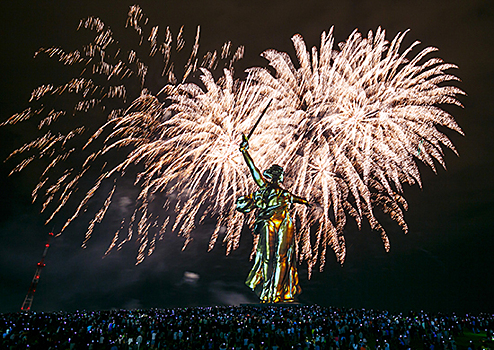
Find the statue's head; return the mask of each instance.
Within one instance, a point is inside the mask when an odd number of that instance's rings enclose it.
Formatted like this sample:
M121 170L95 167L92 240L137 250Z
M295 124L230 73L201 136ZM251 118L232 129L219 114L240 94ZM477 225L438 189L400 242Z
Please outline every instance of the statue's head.
M269 181L273 183L282 183L283 181L284 171L282 167L276 164L273 164L272 166L267 169L263 172L263 176Z

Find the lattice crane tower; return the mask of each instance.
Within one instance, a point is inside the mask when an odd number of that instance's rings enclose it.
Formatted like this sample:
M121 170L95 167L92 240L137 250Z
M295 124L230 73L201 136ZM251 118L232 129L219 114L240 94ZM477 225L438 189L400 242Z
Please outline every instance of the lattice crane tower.
M34 296L40 276L41 271L43 267L45 267L44 259L45 259L50 243L51 238L54 233L50 232L42 257L40 261L37 265L37 268L30 286L21 308L21 311L30 311Z

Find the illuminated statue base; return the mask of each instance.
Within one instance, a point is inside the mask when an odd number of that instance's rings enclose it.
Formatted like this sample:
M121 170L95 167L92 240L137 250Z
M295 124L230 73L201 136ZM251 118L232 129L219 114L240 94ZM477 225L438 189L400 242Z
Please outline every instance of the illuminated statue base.
M241 307L254 307L258 308L273 307L300 307L306 305L295 300L295 302L288 302L268 303L253 303L249 304L243 303L245 304L240 304Z

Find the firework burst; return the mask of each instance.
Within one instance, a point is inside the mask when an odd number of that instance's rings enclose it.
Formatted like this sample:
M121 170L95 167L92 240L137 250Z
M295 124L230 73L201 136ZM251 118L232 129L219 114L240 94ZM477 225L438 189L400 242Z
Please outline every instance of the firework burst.
M385 32L379 28L375 34L371 31L365 39L355 30L345 42L339 44L339 50L334 49L333 30L322 33L320 49L314 48L309 52L302 37L296 34L292 39L298 60L297 69L288 54L271 50L262 53L276 72L275 77L265 68L254 68L250 70L251 77L260 84L271 89L271 95L278 100L279 112L292 117L291 127L284 127L282 132L291 138L284 149L286 159L290 159L288 168L291 190L319 204L321 209L306 213L306 208L296 208L303 227L300 235L301 257L308 260L310 268L319 259L323 268L327 245L331 246L340 262L345 259L345 243L343 235L347 214L355 218L359 226L363 217L367 219L372 228L380 232L386 250L390 249L386 232L374 216L374 208L380 208L407 231L402 209L408 208L402 195L402 183L421 185L417 161L421 161L435 170L434 160L445 167L442 145L457 153L450 139L436 128L441 126L463 133L452 117L438 106L445 104L461 105L455 96L464 92L446 83L459 79L444 71L457 67L438 58L425 59L435 48L428 47L411 59L406 58L418 43L414 43L400 54L399 50L406 33L399 33L390 43L385 38ZM317 224L316 245L310 246L310 227Z
M106 78L106 85L96 84L94 79L78 78L56 88L49 84L33 90L32 100L36 101L49 94L76 93L84 97L76 105L76 111L87 111L105 103L105 99L117 97L123 101L121 108L114 108L84 143L83 150L89 152L78 172L67 168L58 179L50 182L47 175L59 163L67 159L76 149L65 146L85 131L84 124L64 134L48 133L16 150L11 156L36 149L35 155L26 157L13 171L20 171L37 157L49 157L51 161L33 192L33 200L44 187L46 197L43 210L53 202L58 202L48 221L67 203L79 180L97 159L105 160L118 148L124 155L123 159L105 167L61 231L81 213L105 180L114 181L103 204L89 224L85 242L90 238L96 224L102 221L117 190L117 178L129 172L130 167L138 166L135 183L139 189L135 210L130 218L124 218L107 251L133 239L135 230L140 245L137 264L155 250L156 242L170 229L185 237L184 248L191 240L192 231L207 218L213 218L217 224L211 234L210 250L221 234L228 253L239 246L244 217L235 211L235 199L255 189L238 149L242 133L246 133L269 100L274 101L250 141L252 154L261 170L274 163L283 165L287 174L285 185L291 192L309 199L315 205L310 209L300 206L293 209L301 228L295 237L299 261L308 261L309 273L318 261L323 269L328 247L335 252L337 261L343 263L346 253L344 231L349 215L360 226L365 219L373 229L379 231L386 250L390 248L386 232L373 214L377 207L408 231L403 212L408 206L402 195L402 183L422 185L417 162L423 162L435 171L435 161L444 167L443 146L457 152L450 140L437 127L443 127L463 133L452 117L440 107L445 104L461 105L456 97L464 92L448 83L459 79L445 71L457 67L438 58L426 58L437 49L428 47L412 58L408 58L418 41L400 53L400 47L406 33L400 33L389 43L380 28L364 37L356 31L335 48L332 30L322 33L320 47L309 51L300 35L292 37L297 58L296 65L287 53L269 50L262 53L276 73L260 67L249 68L246 80L234 79L233 63L244 55L242 46L233 53L229 42L219 52L207 52L199 64L198 55L199 28L180 83L176 77L171 59L173 38L168 27L160 43L157 26L148 31L149 56L161 55L161 74L167 79L164 87L156 94L145 87L149 70L134 50L130 50L125 59L119 60L120 50L108 55L109 47L115 44L111 31L98 19L90 18L80 25L97 33L95 40L83 50L67 54L59 49L40 50L68 64L83 64L84 70ZM136 31L142 45L147 21L140 8L130 8L127 25ZM140 86L139 95L127 106L128 89L121 81L130 76L136 77ZM12 124L28 119L44 110L31 108L10 118L5 124ZM50 110L40 123L40 128L50 125L63 115L63 111ZM215 79L212 72L221 60L225 61L222 78ZM202 86L187 81L192 73L200 69ZM177 37L175 51L180 52L184 46L182 28ZM121 232L126 226L128 234L121 238ZM105 60L110 56L117 61L110 63ZM156 211L151 208L157 203L160 209Z
M134 148L125 161L115 167L113 171L125 172L128 166L141 163L145 164L144 170L136 175L141 189L139 199L142 204L133 215L140 213L142 225L151 220L152 214L147 211L150 201L158 193L166 197L163 208L173 207L176 214L172 229L186 238L184 248L189 243L192 230L208 216L216 217L217 221L215 229L211 236L210 249L214 246L220 232L225 235L224 241L227 246L227 253L238 247L243 221L243 216L235 210L234 203L236 198L252 189L253 185L245 170L242 158L238 150L238 140L243 132L250 126L250 119L245 117L259 112L264 97L249 90L249 81L235 82L230 71L225 68L223 76L217 83L208 70L203 69L201 79L207 89L202 89L195 84L182 84L178 86L169 86L165 89L171 104L166 108L150 96L153 101L150 108L142 108L140 102L136 113L127 113L115 125L111 143L107 141L106 150L124 144L134 144ZM150 230L143 230L138 233L141 240L146 247ZM160 239L170 221L166 217L156 237ZM142 127L142 120L149 120L153 126ZM138 259L143 258L143 250Z

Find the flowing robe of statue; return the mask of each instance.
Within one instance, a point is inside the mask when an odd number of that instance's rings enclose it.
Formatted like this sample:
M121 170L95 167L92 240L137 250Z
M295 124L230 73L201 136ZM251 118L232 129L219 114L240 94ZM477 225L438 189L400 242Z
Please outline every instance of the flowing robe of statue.
M238 198L236 210L246 213L257 209L254 234L259 235L259 239L256 252L254 264L246 280L246 286L257 292L262 303L294 302L296 296L301 293L296 265L294 246L294 225L289 213L290 205L294 203L309 205L308 201L293 194L279 186L283 180L283 168L278 165L273 165L262 174L258 170L248 152L248 139L244 137L240 149L259 189L249 195Z

